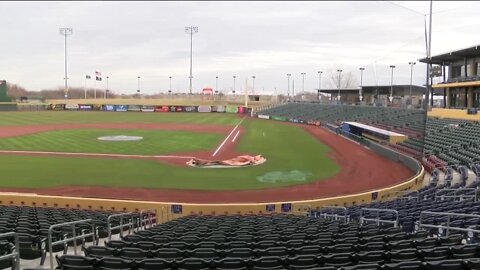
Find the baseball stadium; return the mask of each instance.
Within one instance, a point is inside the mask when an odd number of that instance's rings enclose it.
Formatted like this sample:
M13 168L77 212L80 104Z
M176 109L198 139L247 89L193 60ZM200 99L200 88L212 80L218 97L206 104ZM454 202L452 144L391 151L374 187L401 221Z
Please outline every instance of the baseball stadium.
M337 87L322 88L320 70L318 86L313 93L307 91L295 92L287 73L287 96L277 92L266 94L255 88L255 75L245 79L245 86L237 86L233 75L233 91L220 92L218 86L195 89L192 85L192 41L199 28L191 26L184 28L190 39L190 93L173 92L171 75L169 91L149 96L140 91L140 76L136 77L139 89L134 95L116 94L108 89L108 77L95 70L95 76L86 75L84 88L69 87L67 69L67 36L72 35L72 28L59 28L65 42L64 88L57 91L37 91L33 97L1 73L0 82L0 269L25 270L216 270L301 270L480 270L480 117L477 110L480 105L480 51L477 45L431 56L431 35L427 44L427 56L415 60L427 67L423 85L415 84L394 83L395 65L391 65L391 84L363 83L364 66L360 68L360 83L358 87L342 82L342 69L337 69ZM99 82L106 78L106 89L87 89L89 79ZM416 62L409 62L411 75ZM77 47L76 56L86 54ZM301 73L303 89L306 73ZM432 4L430 0L430 21L432 16ZM344 81L353 80L345 74Z

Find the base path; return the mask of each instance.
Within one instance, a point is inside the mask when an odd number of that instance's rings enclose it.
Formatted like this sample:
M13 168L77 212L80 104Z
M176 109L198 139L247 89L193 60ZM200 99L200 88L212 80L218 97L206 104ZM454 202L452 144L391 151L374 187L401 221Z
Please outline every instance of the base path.
M335 176L325 180L311 183L280 188L240 191L199 191L179 190L136 188L99 187L73 186L64 186L45 189L10 189L2 188L2 191L29 192L48 195L90 197L155 201L165 201L183 203L246 203L302 200L323 198L369 191L375 189L391 186L405 181L415 173L401 164L385 158L360 145L319 127L301 125L301 127L332 149L329 155L340 167L340 172ZM234 135L227 141L215 158L230 158L234 153L234 147L239 138L232 142ZM198 158L212 158L212 151L203 153L195 153ZM168 161L177 165L185 163L183 159L173 159ZM222 129L227 134L231 133L232 126ZM187 153L177 153L178 156L193 156ZM252 121L267 121L258 119L252 119ZM257 153L244 153L248 154L259 154Z

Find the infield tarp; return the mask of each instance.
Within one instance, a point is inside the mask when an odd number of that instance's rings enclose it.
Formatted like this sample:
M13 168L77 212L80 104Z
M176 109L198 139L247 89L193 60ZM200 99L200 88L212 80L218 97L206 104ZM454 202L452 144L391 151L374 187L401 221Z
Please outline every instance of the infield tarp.
M115 111L120 112L126 112L128 110L128 106L126 105L115 105Z

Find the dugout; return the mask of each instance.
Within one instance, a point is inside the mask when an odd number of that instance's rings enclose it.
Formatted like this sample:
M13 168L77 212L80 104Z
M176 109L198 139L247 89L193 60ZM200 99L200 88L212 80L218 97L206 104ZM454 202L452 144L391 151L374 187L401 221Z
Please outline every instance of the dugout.
M343 122L341 125L341 131L355 135L359 137L363 137L379 142L387 142L393 144L404 141L404 140L408 139L408 136L398 133L382 129L364 124L356 122Z

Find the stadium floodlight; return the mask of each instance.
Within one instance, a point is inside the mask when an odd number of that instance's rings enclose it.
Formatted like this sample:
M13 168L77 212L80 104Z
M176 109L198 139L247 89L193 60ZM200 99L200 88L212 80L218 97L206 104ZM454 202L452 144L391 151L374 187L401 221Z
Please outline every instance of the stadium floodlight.
M256 76L252 76L253 82L252 94L255 94L255 80Z
M317 72L319 75L319 85L317 95L317 96L320 101L320 97L321 83L321 74L324 72L320 71L317 71Z
M391 103L393 100L393 78L394 68L397 66L393 65L390 65L391 71L391 88L390 95L389 99Z
M217 76L215 77L216 81L215 86L216 84L215 88L215 92L218 94L219 93L218 88L218 78L220 77Z
M108 90L109 86L108 87L109 80L109 76L106 76L106 88L104 98L107 99L107 93L109 92L109 88Z
M140 93L140 78L142 77L138 76L137 77L137 93Z
M363 88L363 71L366 69L363 67L361 67L359 68L360 72L360 82L359 97L360 103L363 99L363 94L362 96Z
M413 76L413 65L417 64L415 63L417 62L409 62L411 74L410 75L410 82L409 97L410 101L412 97L412 92Z
M302 92L304 95L304 81L306 73L302 72L304 73L301 73L302 77Z
M287 95L289 101L290 99L290 81L289 83L291 75L292 74L286 74L287 78Z
M344 70L339 69L337 70L338 76L338 88L337 103L340 104L340 100L341 96L340 94L341 82L341 72Z
M233 94L235 94L235 81L236 77L234 74L233 79Z
M171 94L172 90L172 76L169 76L169 89L168 93Z
M65 87L64 91L65 97L65 101L68 97L68 85L67 66L67 36L72 35L73 33L73 28L59 28L59 33L64 36L65 41L64 50L64 57L65 65L64 69L65 75L64 73Z
M192 26L188 26L190 27L185 27L185 32L190 35L191 42L190 43L190 74L189 78L190 82L190 87L189 89L191 95L192 93L192 81L193 77L192 72L193 64L193 35L194 33L198 33L198 27Z

